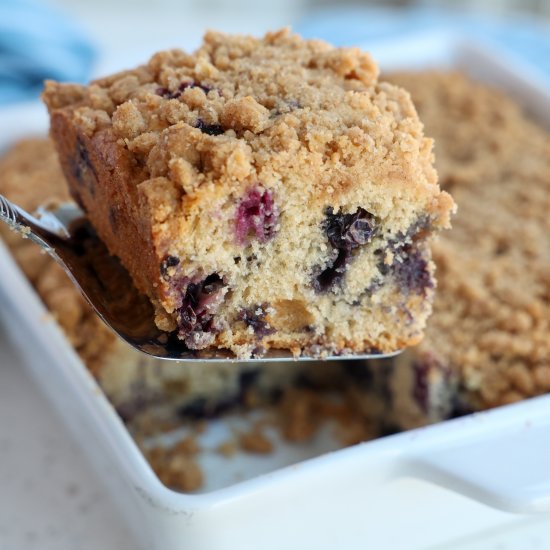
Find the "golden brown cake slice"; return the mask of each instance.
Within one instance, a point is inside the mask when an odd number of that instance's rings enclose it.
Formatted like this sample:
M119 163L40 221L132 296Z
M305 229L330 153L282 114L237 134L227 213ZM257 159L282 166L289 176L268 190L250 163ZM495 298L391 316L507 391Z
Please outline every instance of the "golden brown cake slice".
M356 49L337 49L318 41L305 41L282 30L260 39L208 33L202 47L192 55L176 50L157 54L144 66L93 82L87 87L49 82L43 95L51 115L51 130L72 195L81 204L112 253L120 257L139 289L147 294L156 306L158 327L176 332L189 348L223 347L244 358L272 347L314 354L395 350L420 341L429 314L435 285L428 241L433 232L448 226L453 200L439 189L432 163L432 141L424 137L422 127L407 91L377 80L377 68L369 55Z

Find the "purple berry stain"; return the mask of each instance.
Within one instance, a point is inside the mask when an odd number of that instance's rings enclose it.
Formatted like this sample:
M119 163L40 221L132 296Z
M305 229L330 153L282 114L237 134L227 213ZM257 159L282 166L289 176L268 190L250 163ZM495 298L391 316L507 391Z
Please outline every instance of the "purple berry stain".
M325 266L314 268L313 288L318 292L326 292L341 284L345 274L347 266L352 256L353 250L370 242L376 229L375 217L360 206L355 213L334 213L333 207L328 207L325 212L326 217L322 227L332 248L331 256Z
M267 304L263 304L258 306L241 310L239 314L239 317L247 326L252 328L256 336L261 338L276 332L276 330L270 326L266 320L267 310Z
M241 200L237 207L235 223L236 239L239 244L244 246L248 244L250 238L254 238L263 243L272 238L275 232L279 214L278 209L274 202L272 191L255 187L248 190L246 194Z
M190 349L201 349L211 344L215 335L218 331L215 322L215 314L223 298L223 281L218 274L211 274L203 280L195 283L191 282L185 287L185 291L181 293L181 304L177 311L178 335Z
M398 284L407 291L419 294L425 294L428 288L433 288L433 281L428 268L428 262L424 257L421 250L417 246L411 245L406 245L402 250L398 258L393 262L391 271Z

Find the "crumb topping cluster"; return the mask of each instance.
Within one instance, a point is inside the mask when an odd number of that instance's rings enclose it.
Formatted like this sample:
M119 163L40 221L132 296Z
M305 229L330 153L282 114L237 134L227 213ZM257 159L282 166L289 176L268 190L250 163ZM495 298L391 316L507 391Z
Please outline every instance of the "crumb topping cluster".
M47 84L44 96L50 109L74 105L76 120L88 136L109 127L144 169L143 178L168 178L180 192L191 194L207 181L222 179L238 182L261 175L262 168L269 166L273 152L293 154L302 148L319 156L324 164L352 166L367 145L373 156L386 156L395 169L407 170L407 154L417 153L420 145L426 158L424 169L435 183L435 176L429 163L431 142L419 140L422 130L406 91L377 82L378 68L368 54L356 48L335 48L319 40L303 40L285 30L267 34L263 39L225 35L214 32L207 33L202 48L191 54L176 50L157 53L146 65L93 82L90 86ZM398 155L394 142L396 133L400 141Z

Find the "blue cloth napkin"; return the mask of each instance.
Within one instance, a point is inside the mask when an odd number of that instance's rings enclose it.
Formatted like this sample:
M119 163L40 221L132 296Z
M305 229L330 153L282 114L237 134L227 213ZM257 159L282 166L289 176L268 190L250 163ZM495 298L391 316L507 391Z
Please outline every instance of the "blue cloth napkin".
M472 12L422 7L397 9L381 8L336 8L325 10L309 16L294 28L304 36L324 39L336 45L351 45L406 35L417 32L449 31L463 34L478 41L492 43L519 56L526 62L535 67L550 80L550 20L542 18L538 19L533 16L517 14L507 16L491 14L484 12Z
M0 0L0 105L33 98L38 96L43 86L44 79L49 78L65 81L83 82L88 79L94 58L94 51L84 33L75 23L63 14L37 0Z

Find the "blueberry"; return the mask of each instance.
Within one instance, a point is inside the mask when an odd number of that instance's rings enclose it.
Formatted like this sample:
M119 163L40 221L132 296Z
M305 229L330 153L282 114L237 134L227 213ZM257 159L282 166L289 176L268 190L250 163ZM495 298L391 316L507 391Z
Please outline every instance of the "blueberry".
M175 99L179 98L184 90L188 88L192 88L197 87L203 90L206 94L213 89L209 86L201 84L195 81L190 82L182 82L174 92L169 89L164 87L158 87L155 91L156 94L166 99Z
M248 243L249 238L255 238L263 243L272 238L275 232L279 213L277 208L274 202L273 195L271 190L262 190L258 188L251 188L240 202L237 208L235 223L236 238L238 243L244 246Z
M252 328L256 336L261 338L276 332L268 323L265 319L266 315L267 303L247 309L240 310L239 318L244 321L246 325Z
M343 249L336 252L336 253L330 261L327 267L320 271L318 268L314 270L314 277L312 282L314 290L320 293L326 292L338 286L342 283L345 273L347 265L351 257L350 251Z
M375 227L374 217L360 206L355 213L351 214L334 213L333 208L329 207L326 211L326 219L324 224L324 228L330 243L334 248L350 250L362 245L366 244L371 240L374 233Z
M172 255L168 255L162 260L160 267L160 272L163 279L167 280L168 276L168 272L169 268L177 266L180 262L180 259Z
M381 275L387 275L391 270L391 266L387 264L384 262L380 262L377 264L377 268Z
M70 165L72 173L79 185L85 187L93 195L95 191L95 184L97 180L97 172L82 138L78 136L75 150L70 160Z
M251 352L251 357L254 358L260 358L264 357L267 352L267 351L264 347L260 345L256 345Z
M203 120L199 118L197 122L195 127L199 129L204 133L213 136L224 134L225 130L220 124L206 124Z
M369 243L373 236L376 229L375 217L360 206L355 213L334 213L333 207L328 207L325 212L326 217L322 225L324 231L333 250L325 266L314 268L312 285L317 292L325 292L333 289L341 284L344 278L347 266L352 257L352 250Z
M202 293L206 295L210 295L214 294L223 288L224 284L220 276L216 274L212 274L205 279L202 285Z
M212 274L203 280L195 283L190 281L181 294L181 303L177 311L178 335L190 349L201 349L208 346L212 341L214 336L218 331L214 322L215 311L219 307L218 298L224 286L223 279L217 274ZM179 286L185 283L175 281L175 285Z
M155 91L156 95L158 95L166 99L173 99L179 97L180 94L177 94L177 92L171 92L168 88L162 87L158 87Z
M178 319L180 328L187 331L192 331L197 324L197 316L192 306L188 305L179 309L179 317Z
M190 87L192 88L197 87L201 89L206 93L204 94L208 94L213 88L207 85L202 84L195 81L196 82L188 83L182 83L179 88L182 92L187 88Z

